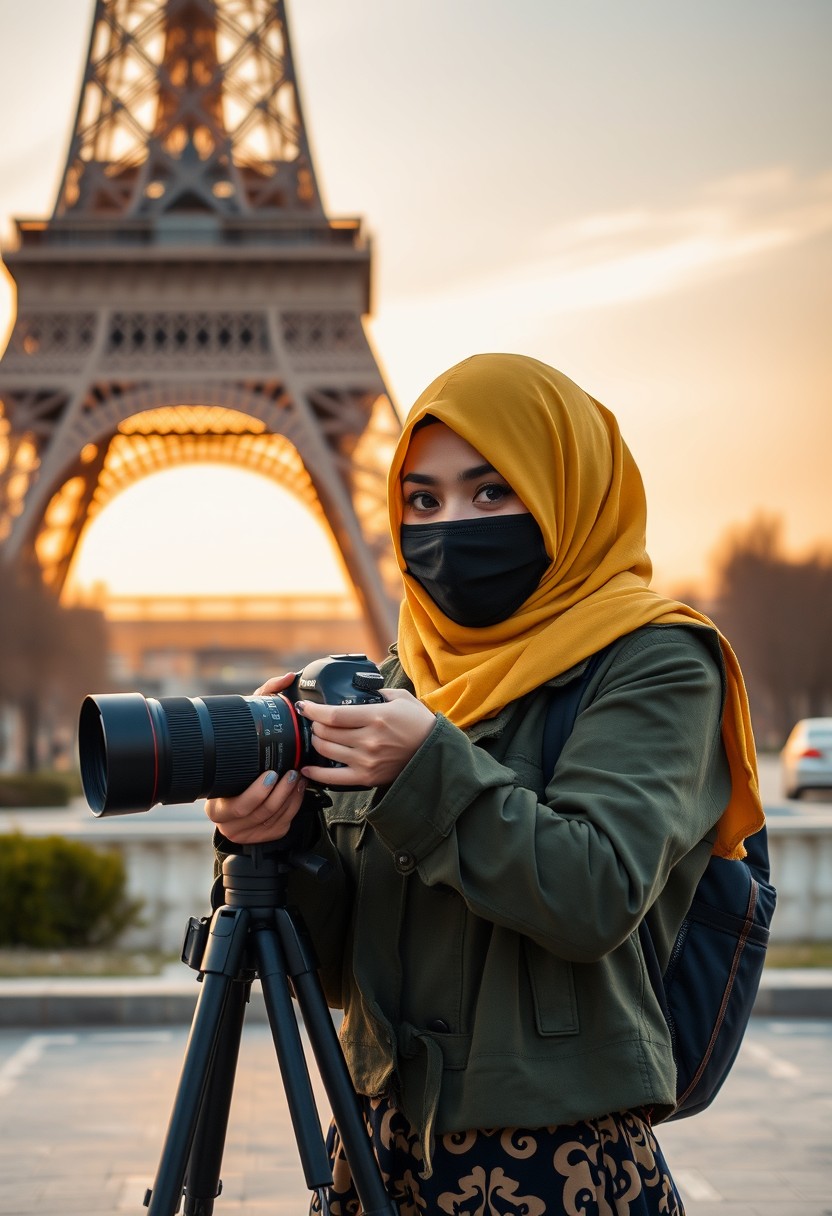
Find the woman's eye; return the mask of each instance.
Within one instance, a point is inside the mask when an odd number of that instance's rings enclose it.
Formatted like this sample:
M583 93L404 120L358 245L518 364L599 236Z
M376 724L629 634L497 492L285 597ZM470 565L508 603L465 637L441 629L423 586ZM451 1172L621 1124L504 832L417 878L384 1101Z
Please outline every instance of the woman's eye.
M490 483L479 488L475 496L474 501L479 503L492 504L500 503L506 498L510 496L513 492L508 485L501 483Z
M427 491L415 491L406 498L406 506L415 511L425 511L433 509L438 505L436 498Z

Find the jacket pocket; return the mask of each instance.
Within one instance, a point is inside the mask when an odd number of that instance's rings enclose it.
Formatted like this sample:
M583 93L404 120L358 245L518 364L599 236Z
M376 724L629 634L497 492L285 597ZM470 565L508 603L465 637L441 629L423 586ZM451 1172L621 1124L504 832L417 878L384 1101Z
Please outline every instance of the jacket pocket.
M529 982L538 1032L543 1036L572 1035L579 1033L579 1024L573 967L571 962L557 957L528 938L523 938L523 945Z

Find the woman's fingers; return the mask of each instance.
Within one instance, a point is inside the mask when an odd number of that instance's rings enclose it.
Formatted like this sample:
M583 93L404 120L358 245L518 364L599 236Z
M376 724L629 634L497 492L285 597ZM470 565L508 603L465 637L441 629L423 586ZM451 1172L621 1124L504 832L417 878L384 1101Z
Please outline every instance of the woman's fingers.
M435 717L421 702L404 690L386 690L384 702L357 706L320 705L312 702L299 702L295 708L312 724L312 742L319 755L343 767L331 769L318 765L303 766L302 773L311 780L334 787L348 785L371 786L391 784L419 749L435 726Z
M239 844L260 843L284 837L301 805L307 782L293 769L281 776L272 771L261 776L239 795L233 798L210 799L206 804L206 813L211 820L229 840Z
M254 696L274 695L276 693L283 691L293 683L296 678L296 673L286 673L283 675L270 678L254 692Z
M206 812L212 820L220 826L224 823L244 818L255 813L262 804L269 798L277 783L277 773L268 772L259 776L240 794L233 797L209 799L206 805Z

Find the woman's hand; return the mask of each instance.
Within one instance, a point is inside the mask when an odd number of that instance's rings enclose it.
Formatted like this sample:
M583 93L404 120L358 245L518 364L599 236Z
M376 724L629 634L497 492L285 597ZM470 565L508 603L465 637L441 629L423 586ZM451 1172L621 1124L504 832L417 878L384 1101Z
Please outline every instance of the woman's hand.
M281 839L286 835L302 803L307 782L296 770L290 770L280 777L273 770L261 775L242 793L232 798L214 798L206 801L206 814L228 840L242 845L263 843ZM270 679L255 692L255 696L276 694L290 685L296 677L293 672Z
M324 705L309 701L298 702L295 707L311 724L315 750L323 757L337 761L345 767L304 766L301 771L304 777L329 787L346 786L372 787L389 785L396 779L430 734L435 724L435 715L410 693L400 689L384 689L381 693L385 703L346 706Z

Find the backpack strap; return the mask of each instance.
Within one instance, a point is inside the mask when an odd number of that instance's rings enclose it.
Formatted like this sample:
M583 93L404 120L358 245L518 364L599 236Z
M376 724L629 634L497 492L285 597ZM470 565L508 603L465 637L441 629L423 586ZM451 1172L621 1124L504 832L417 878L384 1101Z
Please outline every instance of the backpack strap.
M542 753L544 774L547 782L553 773L563 747L573 728L578 714L579 706L587 687L603 659L612 648L612 643L590 657L583 672L565 685L552 687L544 724Z

